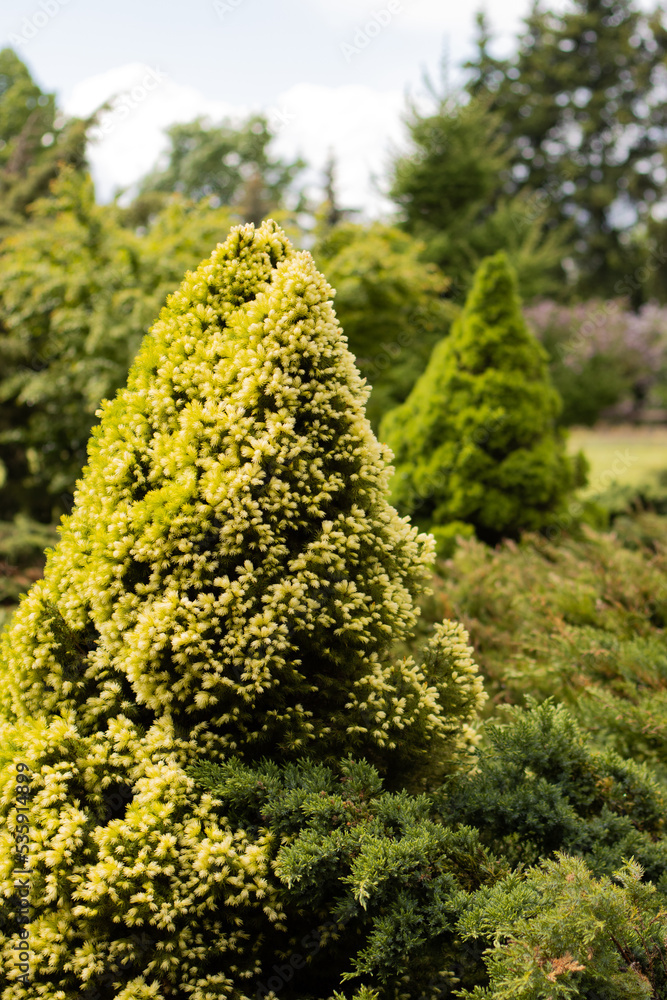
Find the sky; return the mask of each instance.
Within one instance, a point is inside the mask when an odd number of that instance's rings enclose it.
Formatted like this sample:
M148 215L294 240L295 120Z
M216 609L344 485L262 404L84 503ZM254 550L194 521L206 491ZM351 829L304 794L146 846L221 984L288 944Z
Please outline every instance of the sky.
M203 116L214 122L260 110L269 116L275 151L290 157L301 154L311 166L304 178L315 190L320 183L322 168L331 150L336 157L339 198L342 205L360 208L366 218L387 213L389 206L382 190L392 152L405 147L404 113L409 99L427 107L426 75L439 82L442 57L446 54L450 86L461 82L460 65L473 51L475 5L448 0L188 0L112 0L12 0L0 8L0 46L11 45L25 61L42 89L56 92L60 107L68 114L84 116L115 95L115 110L107 115L89 156L99 198L107 201L120 189L127 190L158 162L167 145L164 130L170 124ZM510 49L530 0L486 0L485 8L497 36L496 52L503 55Z

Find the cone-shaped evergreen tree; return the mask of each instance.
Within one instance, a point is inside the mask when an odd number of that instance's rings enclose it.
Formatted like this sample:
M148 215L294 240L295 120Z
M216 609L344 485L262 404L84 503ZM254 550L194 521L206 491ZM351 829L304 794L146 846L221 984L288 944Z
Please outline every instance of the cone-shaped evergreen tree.
M172 297L145 341L124 390L103 406L74 504L44 574L20 605L1 646L0 814L0 891L13 928L21 921L21 896L11 871L27 856L14 837L23 822L14 810L17 785L30 812L33 994L48 1000L243 997L243 983L261 972L260 954L281 924L281 904L269 879L273 840L268 830L252 835L229 824L210 795L197 799L185 768L202 759L315 756L333 761L344 751L358 751L383 766L413 767L466 750L474 738L468 724L484 695L461 628L449 622L437 628L420 667L410 658L392 660L392 646L412 633L433 545L387 504L388 455L373 435L362 408L367 394L333 313L329 287L307 252L296 252L273 222L236 228ZM25 996L10 934L0 932L2 1000Z
M581 475L579 462L566 457L563 434L555 426L562 402L549 379L546 354L527 326L521 312L516 277L503 251L485 260L479 268L463 311L448 336L435 347L427 368L404 404L387 414L379 435L394 451L396 472L392 485L392 500L403 514L414 514L420 522L431 526L443 549L454 533L474 530L482 540L494 542L503 537L515 537L523 530L538 530L549 522Z

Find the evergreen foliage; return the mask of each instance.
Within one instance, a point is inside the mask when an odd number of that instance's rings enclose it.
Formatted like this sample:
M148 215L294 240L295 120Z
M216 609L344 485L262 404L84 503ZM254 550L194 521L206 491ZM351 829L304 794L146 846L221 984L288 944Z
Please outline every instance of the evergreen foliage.
M405 403L386 416L380 432L395 454L396 473L392 483L392 500L403 514L415 514L422 523L433 525L442 545L455 533L473 528L482 540L494 542L503 537L516 537L522 530L535 530L547 526L577 481L577 468L565 453L564 440L556 425L561 402L548 377L545 352L523 320L514 274L503 251L486 260L480 268L463 311L446 339L436 346L428 366Z
M667 995L667 914L653 884L643 882L643 869L632 858L615 872L616 882L605 876L596 880L581 860L563 855L547 861L523 874L514 873L487 890L482 889L460 923L461 934L467 939L494 935L494 947L488 949L485 958L491 985L457 993L461 1000L530 1000L577 998L588 1000L660 1000Z
M189 261L202 255L229 227L231 219L227 209L198 208L176 197L166 204L143 234L122 226L121 213L115 205L96 205L91 177L69 167L54 181L48 198L41 199L32 207L31 222L5 240L0 250L0 470L4 518L20 512L49 523L70 509L72 490L85 462L87 441L101 398L111 396L124 382L141 337L167 295L179 281Z
M518 273L522 290L526 298L559 293L563 282L561 263L567 249L568 227L545 230L546 208L543 199L528 190L510 197L506 191L512 157L512 148L502 130L502 119L490 112L486 100L473 100L463 104L448 97L440 97L434 114L422 115L413 108L407 122L413 148L394 162L390 194L401 210L404 229L426 243L428 258L436 263L452 282L451 294L461 302L469 290L473 274L484 258L504 249Z
M346 222L326 231L314 245L313 255L336 291L335 308L360 372L373 388L365 411L375 428L385 413L405 400L416 380L426 367L431 352L436 343L446 335L458 310L445 296L449 283L436 266L423 261L424 245L396 228L377 223L367 226Z
M44 93L34 81L25 65L12 49L6 48L0 51L0 233L10 232L25 224L29 208L37 199L48 195L50 183L56 178L65 165L80 171L85 166L86 129L90 122L66 118L56 107L54 95Z
M445 578L424 606L423 628L447 615L463 622L470 632L477 658L494 701L522 702L527 694L542 699L551 696L564 703L584 728L623 756L646 762L663 778L667 778L667 652L664 641L667 618L667 518L645 512L630 518L625 514L615 519L613 531L599 532L584 527L577 538L556 532L553 540L527 535L517 547L512 541L492 549L474 540L462 543L444 569Z
M564 9L535 5L526 18L515 50L508 59L495 59L489 53L489 28L482 17L477 57L467 64L471 72L469 89L497 115L512 156L507 185L513 194L539 192L547 227L566 223L573 227L569 254L574 264L578 293L587 296L630 295L635 306L641 303L646 276L660 267L664 283L664 258L660 255L662 226L655 227L652 249L659 251L658 262L649 259L637 240L627 237L654 224L653 209L664 197L666 186L665 140L667 136L667 115L661 95L667 39L663 7L644 8L630 0L575 0Z
M661 884L667 895L667 842L664 838L667 804L664 790L646 766L622 758L612 749L592 749L589 738L563 706L547 702L525 711L515 707L506 709L507 723L485 727L485 746L478 751L477 765L472 771L451 777L439 797L442 819L451 824L462 823L480 829L482 843L514 864L534 864L558 850L582 857L595 875L612 875L626 857L634 856L652 881Z
M349 982L356 997L359 982L362 989L376 989L383 998L451 996L451 988L463 979L470 985L480 981L482 946L462 946L456 924L478 888L491 885L509 873L507 867L481 846L476 832L466 827L448 828L434 820L428 796L386 792L376 771L364 762L344 761L335 771L304 762L287 768L268 763L250 768L239 764L200 765L189 770L200 786L225 804L225 812L245 829L270 829L278 847L272 867L278 879L284 918L291 934L289 950L284 943L273 969L269 968L260 985L298 998L306 995L329 997L339 984ZM310 957L301 976L290 971L291 954L302 958L304 948Z
M199 786L225 803L223 812L246 830L268 827L280 843L272 867L278 878L285 922L294 936L260 986L290 996L330 996L338 981L357 983L380 998L465 996L477 985L475 996L486 996L482 955L490 973L489 996L539 998L545 983L563 983L583 997L651 995L641 991L645 975L661 999L664 994L666 859L663 832L665 796L645 770L612 754L590 751L581 732L563 710L548 704L511 712L509 725L491 730L491 749L479 751L479 770L455 775L433 798L385 792L376 772L366 764L347 761L334 770L302 762L296 766L220 764L201 764L189 769ZM524 869L531 856L552 855L536 869ZM624 850L638 852L631 864L623 863ZM517 992L501 992L505 976ZM584 854L584 859L563 856L563 852ZM479 825L479 833L468 826L471 817Z
M261 757L337 760L349 750L364 753L400 786L452 767L478 739L471 725L484 696L463 629L448 621L434 630L419 665L397 647L413 633L433 545L387 504L388 454L374 437L362 410L366 392L334 317L330 289L307 252L296 252L274 222L236 228L174 293L146 338L123 390L102 408L71 515L63 519L59 544L49 554L44 578L32 586L2 638L0 667L3 759L1 893L10 921L1 939L5 1000L24 995L10 956L19 903L13 887L16 776L25 767L32 773L26 796L36 837L32 848L34 987L45 1000L152 997L245 997L244 984L259 977L285 923L268 866L278 841L268 828L251 833L210 795L193 801L193 779L185 769L201 760L251 762Z

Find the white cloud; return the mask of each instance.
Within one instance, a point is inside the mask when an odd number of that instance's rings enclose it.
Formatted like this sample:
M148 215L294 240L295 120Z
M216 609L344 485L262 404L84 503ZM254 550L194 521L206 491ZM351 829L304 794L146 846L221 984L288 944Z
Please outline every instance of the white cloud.
M131 63L86 79L77 84L63 100L64 112L78 116L88 115L109 99L116 98L113 110L102 117L100 134L89 150L89 157L99 196L103 199L109 199L117 188L130 186L153 167L160 154L166 147L165 129L172 124L191 120L200 115L216 120L232 114L244 114L247 109L208 99L194 88L175 83L158 66L152 67L142 63Z
M377 214L389 206L372 187L371 174L384 175L389 143L398 140L402 132L400 121L405 99L399 91L382 92L363 85L326 86L301 83L278 95L275 103L264 109L275 132L274 149L288 158L301 154L311 167L306 179L314 186L320 186L322 169L332 148L338 161L337 180L342 205L362 208L367 215ZM87 115L115 95L119 95L114 111L101 119L102 131L89 154L99 196L108 200L117 188L131 186L151 169L166 146L165 129L172 123L192 120L199 115L218 121L227 116L240 117L252 111L250 107L209 100L196 89L171 80L157 68L134 62L81 81L64 100L64 110L71 115Z
M402 132L400 120L404 104L403 95L398 91L383 92L359 85L332 87L302 83L291 88L279 97L277 107L287 112L288 123L277 134L274 147L286 156L300 152L313 168L313 180L321 180L319 175L332 149L337 159L337 180L341 205L362 208L366 215L373 215L388 208L386 201L374 189L371 176L384 174L389 143L398 140Z

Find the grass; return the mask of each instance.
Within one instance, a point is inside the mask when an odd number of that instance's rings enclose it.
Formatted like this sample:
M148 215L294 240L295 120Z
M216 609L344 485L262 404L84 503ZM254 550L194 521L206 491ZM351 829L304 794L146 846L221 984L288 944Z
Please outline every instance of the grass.
M582 450L590 462L589 485L583 494L591 495L602 491L610 486L612 482L627 486L637 486L654 477L656 473L667 469L667 426L640 427L631 425L599 426L595 428L576 428L571 431L567 449L572 453Z

